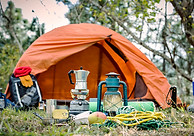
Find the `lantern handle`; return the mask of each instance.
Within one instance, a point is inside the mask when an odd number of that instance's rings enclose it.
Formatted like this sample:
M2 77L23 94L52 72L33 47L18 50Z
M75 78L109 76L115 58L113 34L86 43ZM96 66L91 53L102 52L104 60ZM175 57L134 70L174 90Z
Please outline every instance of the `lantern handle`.
M98 86L98 90L97 99L97 111L102 111L104 110L100 107L102 107L101 102L102 89L102 85L107 83L105 82L107 81L101 81Z
M125 82L123 81L118 81L120 82L118 83L123 85L123 89L124 101L124 106L128 106L127 93L127 86Z

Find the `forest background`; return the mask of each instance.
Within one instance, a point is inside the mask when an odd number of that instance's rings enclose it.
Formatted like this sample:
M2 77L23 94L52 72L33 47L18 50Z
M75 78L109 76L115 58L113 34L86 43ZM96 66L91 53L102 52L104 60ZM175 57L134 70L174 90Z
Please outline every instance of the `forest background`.
M194 21L193 23L194 15L194 4L193 0L118 0L77 0L76 3L69 0L55 0L56 4L62 3L69 9L64 14L71 24L76 23L92 23L101 25L109 28L119 33L128 39L142 51L163 73L167 78L170 84L178 88L178 94L183 102L188 104L192 103L192 79L194 76ZM15 7L14 2L10 1L7 1L7 6L4 10L0 0L0 88L5 89L11 75L18 60L28 47L40 36L45 33L45 23L40 23L37 16L30 21L27 19L23 18L22 9ZM164 9L157 6L162 2L165 4ZM172 6L173 10L169 12L168 5ZM43 0L39 0L42 5L46 8Z

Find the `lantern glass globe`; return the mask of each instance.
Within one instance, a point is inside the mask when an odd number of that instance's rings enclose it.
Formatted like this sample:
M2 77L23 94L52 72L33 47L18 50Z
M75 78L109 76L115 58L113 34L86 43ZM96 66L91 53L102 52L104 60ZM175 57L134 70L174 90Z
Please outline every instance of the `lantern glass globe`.
M112 112L113 111L117 111L118 108L122 107L122 97L120 92L118 90L116 94L107 93L107 91L104 95L103 100L103 105L104 111Z

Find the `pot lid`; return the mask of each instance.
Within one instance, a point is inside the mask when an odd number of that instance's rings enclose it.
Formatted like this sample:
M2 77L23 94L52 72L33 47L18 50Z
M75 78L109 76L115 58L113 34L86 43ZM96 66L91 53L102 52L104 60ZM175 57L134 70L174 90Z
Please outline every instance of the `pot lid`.
M106 76L118 76L121 75L114 72L109 72L111 73L106 74Z

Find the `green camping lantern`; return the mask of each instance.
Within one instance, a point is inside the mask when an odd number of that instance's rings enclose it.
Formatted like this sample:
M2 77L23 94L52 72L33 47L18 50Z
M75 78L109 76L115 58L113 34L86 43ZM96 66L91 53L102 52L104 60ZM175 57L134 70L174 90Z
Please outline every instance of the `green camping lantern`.
M116 112L118 108L122 107L122 97L120 91L119 92L120 84L124 85L123 86L124 104L124 106L126 106L128 105L127 96L127 87L125 83L125 82L118 80L120 79L116 76L119 76L119 74L112 72L109 73L105 75L108 76L105 81L101 81L98 86L97 106L97 111L103 111L104 108L104 112L112 113ZM101 101L102 89L102 85L105 84L105 86L107 89L108 90L104 93L103 102L103 109L102 106Z

